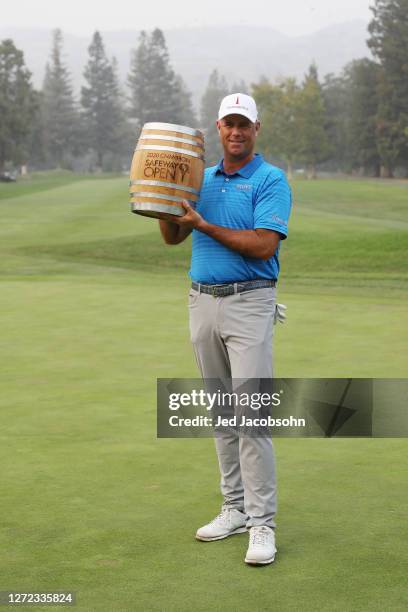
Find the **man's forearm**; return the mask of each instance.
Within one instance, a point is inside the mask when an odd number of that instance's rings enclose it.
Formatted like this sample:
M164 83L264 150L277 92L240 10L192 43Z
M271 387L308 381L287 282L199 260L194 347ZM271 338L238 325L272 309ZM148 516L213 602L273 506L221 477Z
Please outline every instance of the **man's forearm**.
M181 227L175 223L169 221L161 220L160 218L159 222L160 230L163 238L166 244L178 244L180 241L179 236Z
M203 220L196 229L204 233L231 249L234 250L247 257L252 257L266 260L273 256L275 250L278 242L274 245L267 241L254 230L236 230L212 224Z
M251 257L266 260L273 256L279 245L280 238L280 234L275 231L266 229L238 230L228 228L209 223L197 212L193 209L187 201L183 201L182 205L187 214L176 218L174 223L160 220L160 229L164 239L167 244L179 244L194 229L206 234L219 242L225 246L247 257ZM176 230L179 225L179 231Z

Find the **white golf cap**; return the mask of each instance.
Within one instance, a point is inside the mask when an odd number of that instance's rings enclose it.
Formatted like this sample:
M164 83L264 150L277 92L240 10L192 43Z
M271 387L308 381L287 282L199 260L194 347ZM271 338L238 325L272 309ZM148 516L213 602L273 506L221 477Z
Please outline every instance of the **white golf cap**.
M219 108L218 119L219 120L230 114L239 114L244 116L254 123L257 121L258 115L255 101L252 97L245 94L235 93L224 97Z

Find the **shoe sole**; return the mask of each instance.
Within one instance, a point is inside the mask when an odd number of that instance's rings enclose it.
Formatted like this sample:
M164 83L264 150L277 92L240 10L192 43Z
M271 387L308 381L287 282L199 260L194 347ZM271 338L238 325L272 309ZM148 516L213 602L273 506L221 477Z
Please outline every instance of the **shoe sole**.
M265 565L273 563L275 559L275 555L269 559L264 561L254 560L246 558L245 559L245 563L252 565Z
M247 528L246 527L242 527L235 530L224 535L213 537L208 538L196 535L195 538L200 541L214 541L224 539L232 535L247 532Z

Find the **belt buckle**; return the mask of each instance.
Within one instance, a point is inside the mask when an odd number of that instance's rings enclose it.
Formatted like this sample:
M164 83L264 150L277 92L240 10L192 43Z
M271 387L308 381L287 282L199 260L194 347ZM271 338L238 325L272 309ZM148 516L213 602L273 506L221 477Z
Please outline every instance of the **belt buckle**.
M217 292L217 287L218 286L214 285L212 286L211 287L211 293L214 298L218 296L216 294Z

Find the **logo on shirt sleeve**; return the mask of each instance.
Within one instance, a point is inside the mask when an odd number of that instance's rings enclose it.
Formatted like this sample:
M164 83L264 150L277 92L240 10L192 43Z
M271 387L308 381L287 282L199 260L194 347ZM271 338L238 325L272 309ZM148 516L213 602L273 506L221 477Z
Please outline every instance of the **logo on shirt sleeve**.
M280 225L287 226L287 222L276 215L272 215L271 217L273 221Z

